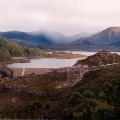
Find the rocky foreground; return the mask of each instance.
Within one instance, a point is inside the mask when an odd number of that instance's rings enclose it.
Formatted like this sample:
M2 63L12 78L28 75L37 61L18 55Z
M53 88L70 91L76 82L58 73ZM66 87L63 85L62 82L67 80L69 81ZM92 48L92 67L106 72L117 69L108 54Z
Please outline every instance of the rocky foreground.
M77 60L79 61L75 64L77 65L81 64L82 65L87 65L91 67L92 66L99 66L108 64L119 63L120 61L120 56L119 55L115 53L113 54L106 50L103 50L99 52L94 55L90 56L85 59L81 60Z
M0 113L2 113L3 117L10 118L12 117L17 118L25 118L33 114L28 112L27 107L33 103L38 105L39 104L40 106L40 102L41 100L42 104L46 104L47 102L47 110L44 111L44 116L46 116L52 119L55 118L60 119L62 114L63 109L67 108L72 109L74 108L68 104L70 102L68 102L72 93L76 91L80 91L88 88L94 90L95 92L102 87L103 83L111 78L116 78L116 76L119 77L118 73L120 73L119 55L113 54L110 53L106 51L102 51L102 52L96 54L96 55L89 57L83 61L84 60L78 61L76 65L72 67L63 68L52 70L43 74L31 74L23 76L15 77L14 78L13 71L5 67L1 67L0 70ZM41 112L44 110L40 108L37 115L34 113L34 118L42 118L42 116ZM104 74L107 74L106 75L104 80ZM114 70L115 72L116 73L112 74ZM105 71L103 75L102 71ZM32 109L33 112L33 108L28 108ZM78 62L80 63L82 64L78 64ZM37 110L39 109L38 107Z

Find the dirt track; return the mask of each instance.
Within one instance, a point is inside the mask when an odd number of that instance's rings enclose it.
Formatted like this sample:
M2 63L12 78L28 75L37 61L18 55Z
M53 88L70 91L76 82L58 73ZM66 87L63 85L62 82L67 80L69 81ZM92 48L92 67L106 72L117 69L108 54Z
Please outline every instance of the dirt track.
M42 74L52 71L54 69L42 68L25 68L24 75L29 74L35 73L36 74ZM14 73L15 78L17 76L21 76L23 71L23 68L9 68L11 69L15 72Z

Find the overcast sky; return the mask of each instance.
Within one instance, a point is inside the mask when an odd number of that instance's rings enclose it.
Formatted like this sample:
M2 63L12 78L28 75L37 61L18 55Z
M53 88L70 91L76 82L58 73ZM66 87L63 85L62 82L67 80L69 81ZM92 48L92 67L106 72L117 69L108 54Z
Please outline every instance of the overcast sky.
M61 32L65 34L70 35L83 32L96 32L108 27L113 26L120 26L120 0L0 0L0 31L18 30L27 31L38 31L36 30L44 31Z

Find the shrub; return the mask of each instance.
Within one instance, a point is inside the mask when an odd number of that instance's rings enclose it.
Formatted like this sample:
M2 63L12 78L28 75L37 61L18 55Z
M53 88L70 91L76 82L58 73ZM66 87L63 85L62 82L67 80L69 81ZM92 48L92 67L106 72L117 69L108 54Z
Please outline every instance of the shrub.
M87 98L94 98L94 96L93 92L89 91L91 90L87 90L83 92L83 96Z
M114 108L111 106L107 104L102 104L100 103L96 106L95 111L93 114L93 120L113 120L114 118Z
M71 97L70 99L70 103L74 105L79 104L81 100L83 97L79 92L74 92Z

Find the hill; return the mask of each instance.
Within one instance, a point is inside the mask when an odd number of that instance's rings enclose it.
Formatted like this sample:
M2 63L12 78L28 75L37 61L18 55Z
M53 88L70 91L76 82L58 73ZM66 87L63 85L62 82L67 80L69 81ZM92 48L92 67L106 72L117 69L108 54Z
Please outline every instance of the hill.
M54 52L50 53L46 50L44 48L44 50L34 46L34 47L27 46L19 43L17 41L17 43L6 39L4 38L0 38L0 62L2 63L6 63L8 61L14 60L14 62L27 62L29 61L25 58L34 57L35 59L35 57L39 58L37 57L46 58L54 58L65 59L78 58L82 58L87 56L80 54L75 54L63 52Z
M67 67L65 71L53 71L49 73L41 75L37 75L33 74L15 78L8 78L0 79L0 86L1 90L0 94L1 96L0 103L1 107L0 111L2 116L0 117L3 118L13 118L26 119L30 118L35 119L42 119L40 118L49 119L60 119L65 120L69 117L69 120L74 120L78 119L85 120L102 120L100 119L109 120L107 119L115 120L113 119L119 120L120 116L119 115L120 110L119 109L119 100L120 96L119 92L120 82L119 76L120 72L120 65L119 65L112 67L89 72L84 75L83 79L73 86L72 87L66 86L68 87L59 87L60 84L66 85L66 79L68 82L68 77L66 77L66 75L71 76L72 82L74 81L74 77L76 76L76 72L72 72L72 71L67 72Z
M27 33L27 32L16 31L0 32L0 35L8 39L15 41L31 46L35 46L44 48L48 48L58 50L85 50L94 51L98 51L102 49L107 49L113 51L119 51L120 49L120 27L110 27L106 29L99 33L95 34L91 36L86 34L81 34L83 33L73 36L65 36L61 34L57 33L35 32L31 32Z
M80 65L81 63L81 65L96 66L104 65L109 64L120 63L120 56L117 54L110 53L110 52L106 50L103 50L99 52L94 55L90 56L89 55L86 59L80 60L77 61L76 65Z
M0 32L0 35L5 38L11 40L19 42L30 46L44 47L48 46L53 45L53 44L52 40L43 34L36 34L36 35L25 32L17 31L9 31L7 32Z
M10 41L4 38L0 38L0 61L4 61L2 62L8 61L12 58L10 57L27 57L40 56L44 56L45 51L44 51L41 49L33 47L28 47L17 43L12 41Z
M107 67L103 67L99 69L86 72L82 78L81 73L85 71L89 68L84 66L76 66L54 70L50 72L44 74L38 75L34 74L28 75L21 77L17 77L9 78L9 79L4 76L4 78L0 79L0 108L1 118L28 119L48 119L77 120L120 120L120 110L119 106L120 102L120 91L119 93L120 85L120 64L116 65L112 65ZM71 82L72 83L76 82L76 78L80 80L77 83L71 86ZM102 51L102 53L106 51ZM93 67L88 67L91 68ZM5 72L6 74L6 69Z
M30 32L14 31L9 31L7 32L0 32L0 36L5 37L7 39L21 43L26 44L24 45L34 46L45 48L49 48L54 45L61 44L67 44L72 42L79 38L84 38L88 36L90 36L90 34L88 33L82 33L71 36L67 36L63 34L59 33L46 32L42 32L38 31Z
M112 66L110 66L106 68L99 69L94 71L91 71L87 73L84 75L82 80L74 86L74 91L76 88L76 90L80 89L79 90L83 89L87 89L91 90L95 92L99 92L100 89L101 91L102 86L103 88L104 83L108 81L108 82L112 81L117 80L120 82L120 78L119 80L120 74L119 76L120 72L120 64Z

